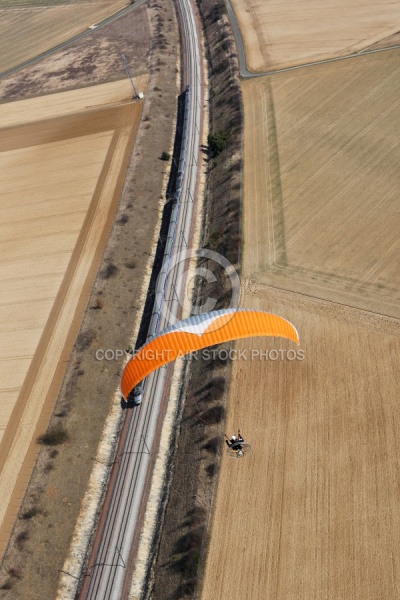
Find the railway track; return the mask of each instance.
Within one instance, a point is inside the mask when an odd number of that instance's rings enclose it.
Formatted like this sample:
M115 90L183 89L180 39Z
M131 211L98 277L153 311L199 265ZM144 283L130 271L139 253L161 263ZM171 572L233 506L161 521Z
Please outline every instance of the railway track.
M117 452L117 458L113 467L84 583L79 596L81 600L123 599L129 596L132 572L155 457L157 453L166 390L169 380L167 369L163 368L146 378L142 404L129 411L123 426ZM170 272L175 256L185 250L191 234L197 182L201 124L202 84L200 42L193 9L189 0L176 0L179 13L183 51L186 96L185 100L184 135L178 170L178 180L163 262L156 288L156 299L148 333L149 337L171 324L180 317L182 295L184 290L186 261L178 261Z

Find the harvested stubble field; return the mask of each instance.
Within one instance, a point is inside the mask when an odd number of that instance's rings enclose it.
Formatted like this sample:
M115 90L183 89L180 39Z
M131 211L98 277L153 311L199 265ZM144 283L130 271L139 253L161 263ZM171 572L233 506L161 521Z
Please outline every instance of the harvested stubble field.
M384 0L378 3L371 0L359 1L337 0L333 2L315 2L315 0L305 0L300 3L294 0L285 0L280 2L251 0L231 0L243 34L248 68L253 71L260 72L357 52L368 47L381 40L389 46L392 40L386 39L400 30L400 4L389 0Z
M230 433L240 428L252 448L252 453L240 461L223 456L214 511L202 600L228 597L235 589L235 595L246 600L307 600L311 598L331 600L374 600L400 597L399 566L396 556L400 541L399 464L400 423L398 418L400 325L364 313L362 320L358 311L253 284L243 298L247 307L269 310L289 318L299 329L305 360L243 360L234 362L226 430ZM253 339L236 343L236 349L245 351L249 357L253 349L294 348L282 342Z
M91 87L72 90L68 92L42 96L30 99L0 105L0 128L6 128L46 121L50 119L59 118L78 113L84 113L90 111L95 111L104 106L117 106L130 101L132 97L132 88L127 78L119 81L106 83ZM145 91L148 79L148 74L133 79L138 91ZM11 140L15 140L18 130L26 136L27 126L23 129L15 130L7 137ZM43 128L43 134L40 138L40 143L42 143L48 129L53 130L48 122ZM3 148L7 149L8 139L3 139ZM76 131L72 129L72 137L76 137ZM31 138L31 144L34 145L36 138ZM38 134L38 126L36 126L36 137ZM66 128L63 133L67 134Z
M398 462L400 431L397 407L400 388L398 361L400 346L398 255L399 214L397 197L400 149L396 134L400 118L398 52L348 61L243 83L245 119L244 140L244 241L242 306L272 311L291 320L299 330L304 360L251 359L251 350L292 349L288 342L257 339L237 342L236 349L245 351L246 358L233 363L226 429L230 434L239 427L252 448L252 453L239 462L224 456L220 472L201 600L228 597L232 592L246 600L310 600L376 600L400 597L400 567L396 557L400 539L399 467Z
M5 71L59 44L80 33L93 24L105 18L126 4L123 0L102 0L104 1L71 3L66 2L61 5L51 6L51 2L43 6L32 6L27 4L21 7L4 7L4 4L0 4L0 37L2 41L2 50L0 60L0 72Z
M246 239L245 270L249 273L257 273L260 281L399 318L400 280L398 267L400 218L398 205L400 142L397 133L400 123L400 83L399 50L373 56L363 57L243 83L246 128L245 151L248 158L244 185L253 208L245 214L252 235Z
M2 196L0 221L1 249L0 276L2 280L0 338L1 411L0 416L0 495L1 549L6 541L37 454L35 431L44 430L54 406L54 395L59 388L80 321L114 216L133 139L141 113L142 103L127 102L127 88L125 84L109 84L98 92L104 103L85 111L83 107L90 107L96 94L95 89L68 92L30 101L22 101L22 112L18 110L18 103L14 104L16 119L15 126L1 129L0 163ZM11 120L5 104L1 124ZM43 119L42 109L51 118L34 122L32 116ZM21 124L21 117L24 112L27 124ZM104 98L112 99L109 107Z

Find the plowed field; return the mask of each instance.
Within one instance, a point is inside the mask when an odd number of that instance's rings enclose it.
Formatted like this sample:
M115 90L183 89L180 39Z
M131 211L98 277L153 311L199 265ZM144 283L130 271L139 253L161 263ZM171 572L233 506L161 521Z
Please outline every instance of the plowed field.
M2 281L0 339L1 410L0 415L0 501L1 543L6 538L19 504L10 502L10 497L20 500L36 456L35 431L46 427L88 296L114 216L133 139L141 111L141 102L125 102L84 111L77 102L74 113L70 102L66 99L70 114L34 122L35 101L29 112L29 101L23 101L28 123L1 130L0 163L2 195L0 217L1 248L0 277ZM117 82L113 100L124 100L124 93ZM53 101L62 103L64 94L52 95ZM94 88L90 88L86 99L89 103ZM14 103L17 115L19 103ZM42 117L40 110L35 115Z

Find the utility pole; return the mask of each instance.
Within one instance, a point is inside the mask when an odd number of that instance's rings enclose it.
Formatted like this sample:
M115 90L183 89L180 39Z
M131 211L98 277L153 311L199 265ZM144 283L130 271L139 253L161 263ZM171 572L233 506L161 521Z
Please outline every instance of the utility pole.
M133 99L137 99L140 97L139 96L136 90L132 79L127 61L125 56L122 52L121 55L121 56L124 66L126 72L130 81L133 91Z

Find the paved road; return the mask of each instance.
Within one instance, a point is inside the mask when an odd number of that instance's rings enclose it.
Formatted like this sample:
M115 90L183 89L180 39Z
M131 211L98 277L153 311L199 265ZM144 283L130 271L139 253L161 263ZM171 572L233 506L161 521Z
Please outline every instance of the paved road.
M119 18L146 2L148 0L138 0L137 2L124 8L123 8L116 13L104 19L97 24L95 29L88 29L83 32L48 50L7 70L0 73L0 78L9 75L54 53L89 35Z
M147 377L142 404L128 413L119 445L118 460L112 471L109 487L89 566L89 573L79 598L90 600L122 599L128 597L133 559L132 551L142 524L143 501L147 497L151 472L158 445L160 415L166 381L167 370L163 368ZM200 142L202 93L201 77L200 45L193 11L189 0L177 0L180 16L184 54L186 85L191 86L185 110L184 137L179 166L181 174L181 188L176 195L169 229L165 255L156 291L157 301L151 322L149 335L162 330L180 316L180 299L183 293L185 262L179 263L167 278L172 257L183 249L190 237L197 179L197 166Z
M267 71L260 73L255 73L248 70L247 65L243 40L236 16L229 0L225 0L226 2L228 16L231 24L235 39L239 61L239 70L242 78L247 79L261 77L268 75L301 69L323 64L345 60L361 56L383 52L400 48L400 45L394 45L386 48L366 50L339 57L332 58L311 62L301 64L284 68Z

